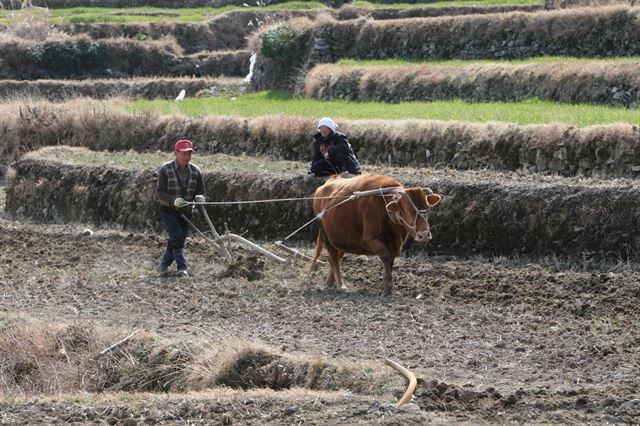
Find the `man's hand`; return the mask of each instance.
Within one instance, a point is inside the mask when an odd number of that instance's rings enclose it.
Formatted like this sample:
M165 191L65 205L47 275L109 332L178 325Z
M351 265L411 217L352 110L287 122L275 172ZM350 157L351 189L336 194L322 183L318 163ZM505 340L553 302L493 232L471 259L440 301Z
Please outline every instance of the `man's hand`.
M174 204L175 207L180 208L184 207L184 206L188 205L184 198L180 197L179 197L175 199L173 204Z
M195 195L194 201L197 203L204 203L205 201L205 196L203 195Z

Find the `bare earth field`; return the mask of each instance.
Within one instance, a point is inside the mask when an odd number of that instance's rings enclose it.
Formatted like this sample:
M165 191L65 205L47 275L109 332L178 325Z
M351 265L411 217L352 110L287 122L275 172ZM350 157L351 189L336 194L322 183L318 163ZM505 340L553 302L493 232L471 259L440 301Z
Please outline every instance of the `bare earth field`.
M0 223L0 331L6 317L28 318L46 323L65 323L83 327L114 327L124 330L143 330L168 339L224 341L232 338L264 345L276 352L310 360L316 357L349 365L364 363L380 370L388 380L376 392L321 388L263 389L213 385L180 392L82 392L53 395L27 395L0 385L0 422L21 424L71 422L121 424L166 423L237 424L380 424L395 425L441 423L602 423L635 424L640 423L640 321L638 314L640 273L635 265L623 264L597 267L558 264L547 260L405 257L398 259L394 273L395 292L392 298L379 301L382 268L378 259L347 255L343 272L350 291L343 293L323 288L325 269L308 274L308 263L302 262L282 266L233 245L236 261L231 265L224 263L215 250L200 238L190 237L188 245L192 278L159 277L154 268L164 246L164 236L150 233L133 234L104 229L86 237L81 233L86 226L19 223L3 218ZM412 403L396 409L395 404L406 388L405 380L383 364L386 358L393 358L419 376L419 383ZM311 246L298 248L311 255Z

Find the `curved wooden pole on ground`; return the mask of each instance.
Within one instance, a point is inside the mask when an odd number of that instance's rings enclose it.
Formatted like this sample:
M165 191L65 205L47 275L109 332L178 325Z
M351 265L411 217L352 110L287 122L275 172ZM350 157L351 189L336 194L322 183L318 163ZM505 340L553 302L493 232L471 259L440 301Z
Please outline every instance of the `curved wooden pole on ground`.
M416 388L417 384L417 380L414 374L396 362L390 359L386 359L385 362L386 365L390 366L405 376L409 380L409 384L404 394L397 403L396 407L403 405L410 401L413 394Z
M222 241L231 240L239 242L262 254L267 256L276 261L282 263L287 263L287 260L280 257L270 252L256 244L238 235L227 233L229 234L220 235L216 233L217 236L214 240L206 236L183 214L181 216L186 223L190 226L201 236L206 240L225 250L222 252L228 254L230 259L230 254L226 248L222 243Z
M307 260L313 260L313 258L304 254L297 250L286 246L281 242L283 241L275 241L274 246L280 249L286 253L294 257L295 258ZM318 259L318 260L315 261L322 264L324 264L328 263Z

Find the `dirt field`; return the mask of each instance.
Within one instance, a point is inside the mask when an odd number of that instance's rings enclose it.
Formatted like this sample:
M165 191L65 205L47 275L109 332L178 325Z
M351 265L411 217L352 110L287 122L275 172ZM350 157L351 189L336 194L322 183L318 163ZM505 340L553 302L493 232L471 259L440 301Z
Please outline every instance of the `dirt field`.
M190 238L188 245L192 278L159 277L154 269L164 243L162 235L124 233L112 230L96 230L92 236L81 235L86 226L28 224L0 219L0 327L12 315L44 322L143 330L169 339L240 340L266 345L276 353L306 359L317 357L350 365L366 363L386 372L387 382L376 392L361 392L354 388L235 389L231 386L217 386L178 393L79 392L62 395L26 395L9 388L0 402L0 422L23 423L77 422L119 424L156 423L279 424L332 424L523 423L599 423L636 424L640 421L640 375L640 324L637 307L640 296L640 269L635 265L565 265L546 260L509 259L399 258L394 274L396 289L394 297L379 301L382 267L377 259L347 255L343 270L350 291L344 293L323 289L324 269L308 275L306 262L282 266L234 246L235 264L227 265L202 239ZM396 410L395 404L406 388L405 380L384 365L385 358L393 358L420 377L413 402ZM310 254L312 247L299 247Z

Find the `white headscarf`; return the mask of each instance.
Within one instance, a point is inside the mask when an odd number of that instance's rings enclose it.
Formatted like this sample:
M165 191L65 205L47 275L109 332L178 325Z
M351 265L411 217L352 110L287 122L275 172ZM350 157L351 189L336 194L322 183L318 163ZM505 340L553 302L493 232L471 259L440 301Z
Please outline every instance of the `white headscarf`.
M318 128L319 130L320 126L325 126L329 128L334 132L336 131L336 130L339 126L332 119L328 117L321 118L318 124Z

